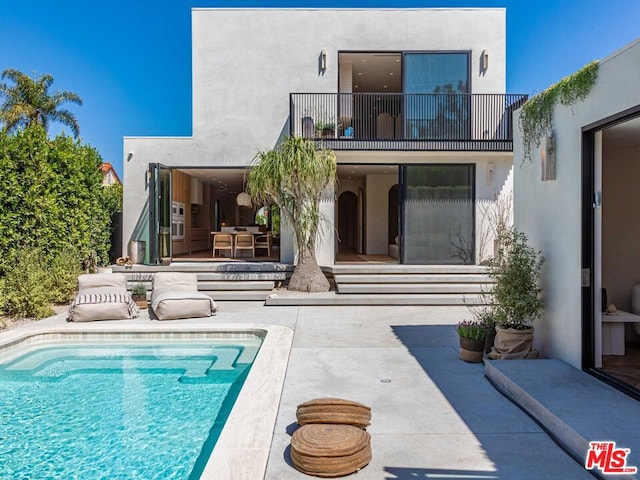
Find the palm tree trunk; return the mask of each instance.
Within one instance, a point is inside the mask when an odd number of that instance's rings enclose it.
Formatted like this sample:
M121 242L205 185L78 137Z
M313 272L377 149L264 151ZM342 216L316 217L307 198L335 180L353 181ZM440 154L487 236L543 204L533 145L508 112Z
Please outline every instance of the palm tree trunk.
M314 252L307 248L299 249L298 262L289 283L288 288L290 290L308 292L324 292L329 290L329 282L320 268L317 263Z

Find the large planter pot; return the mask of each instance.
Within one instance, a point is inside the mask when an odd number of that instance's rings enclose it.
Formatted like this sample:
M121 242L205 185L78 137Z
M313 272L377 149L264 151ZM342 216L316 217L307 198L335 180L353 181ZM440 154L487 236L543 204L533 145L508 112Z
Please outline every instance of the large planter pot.
M538 352L532 348L534 332L533 327L525 329L506 328L498 326L496 328L496 335L493 347L488 356L493 359L514 359L537 358Z
M461 337L459 337L460 345L460 351L459 358L464 361L472 363L477 363L482 362L483 358L485 344L484 340L479 341Z
M487 335L485 339L485 347L484 352L488 354L491 350L494 345L494 343L496 335L496 331L495 327L490 327L487 331Z

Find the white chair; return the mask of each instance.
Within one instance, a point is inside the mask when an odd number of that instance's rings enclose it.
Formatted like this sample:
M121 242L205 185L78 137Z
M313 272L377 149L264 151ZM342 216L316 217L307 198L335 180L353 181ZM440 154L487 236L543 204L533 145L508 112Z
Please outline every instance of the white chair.
M267 250L269 258L271 256L272 240L272 233L267 231L267 234L258 236L255 239L255 250L262 249Z
M216 250L220 251L223 250L230 250L230 257L233 257L234 253L233 246L233 236L230 234L214 234L213 243L213 256L216 257Z
M247 250L251 251L251 256L255 258L255 244L254 235L250 234L237 234L235 237L235 254L236 258L240 252L238 251Z

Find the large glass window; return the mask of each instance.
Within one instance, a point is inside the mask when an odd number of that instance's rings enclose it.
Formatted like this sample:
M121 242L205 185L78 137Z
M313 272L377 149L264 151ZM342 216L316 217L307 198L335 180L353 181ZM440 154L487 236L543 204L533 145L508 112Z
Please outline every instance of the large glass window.
M456 53L404 53L404 93L469 93L468 53L464 52Z
M442 139L464 139L469 133L469 98L465 94L469 93L469 56L467 52L457 53L405 53L403 57L403 66L404 94L413 94L406 97L406 138L433 140Z
M404 263L423 264L473 264L475 260L474 224L474 165L406 165L404 179L405 184L403 233Z

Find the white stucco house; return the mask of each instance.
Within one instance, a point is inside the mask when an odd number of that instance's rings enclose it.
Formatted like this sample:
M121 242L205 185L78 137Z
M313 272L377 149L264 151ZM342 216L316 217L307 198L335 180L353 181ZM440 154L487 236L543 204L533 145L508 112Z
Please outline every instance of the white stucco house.
M515 226L527 234L532 245L547 257L543 273L545 315L535 326L537 344L545 356L561 359L578 368L588 369L621 387L640 385L640 369L632 359L638 357L637 334L640 330L640 286L640 253L640 221L638 216L640 165L640 39L600 61L596 83L585 100L568 107L556 106L553 116L553 132L555 147L555 175L543 175L540 149L533 152L531 162L524 160L522 136L518 128L514 128L514 206ZM603 314L603 302L616 304L617 311L614 315Z
M328 221L316 253L320 265L332 265L345 259L407 264L477 264L493 252L486 214L499 196L509 196L513 161L511 114L527 97L505 94L506 13L504 8L421 9L193 9L192 10L193 130L191 137L125 137L123 150L124 184L123 249L133 240L147 242L145 263L155 264L166 258L214 259L211 232L277 229L274 210L238 205L237 195L243 191L245 175L258 151L274 148L286 135L302 135L336 151L339 181L322 205ZM285 263L295 262L294 240L285 221L276 234L270 256L261 251L253 258Z

